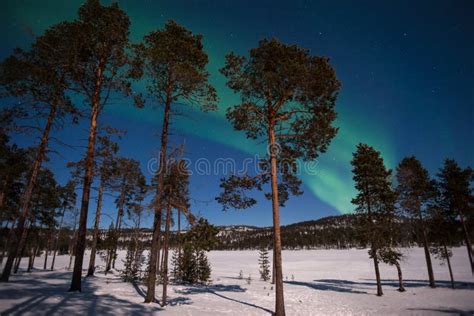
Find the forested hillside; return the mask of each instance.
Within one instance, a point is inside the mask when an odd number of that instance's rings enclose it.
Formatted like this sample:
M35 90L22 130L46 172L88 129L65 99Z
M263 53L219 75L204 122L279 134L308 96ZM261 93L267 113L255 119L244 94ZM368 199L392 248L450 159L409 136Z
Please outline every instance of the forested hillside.
M316 220L300 222L282 226L283 249L342 249L366 247L358 237L357 224L358 216L353 214L324 217ZM272 232L271 227L260 227L244 225L233 225L229 226L218 226L219 232L217 236L218 242L213 250L241 250L258 249L262 247L272 248ZM414 223L407 218L397 218L398 226L403 230L402 238L393 241L395 245L403 247L422 246L421 236L415 234ZM136 231L130 229L124 229L123 234L119 241L119 248L124 248L130 240L135 238ZM150 245L152 234L151 229L143 228L140 232L140 241L146 247ZM67 252L69 240L73 237L67 238L73 232L66 228L60 241L60 250ZM107 230L102 230L98 241L99 249L106 245ZM177 247L177 232L171 232L170 247ZM452 240L452 246L458 246L462 244L461 237ZM92 230L88 235L88 242L92 241ZM436 227L432 227L430 233L435 234ZM187 230L182 230L180 234L184 234Z

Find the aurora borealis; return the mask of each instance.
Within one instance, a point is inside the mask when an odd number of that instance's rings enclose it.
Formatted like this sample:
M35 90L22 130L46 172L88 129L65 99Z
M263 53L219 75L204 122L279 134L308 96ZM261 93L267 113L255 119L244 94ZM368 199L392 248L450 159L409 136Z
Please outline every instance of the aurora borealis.
M226 158L238 155L238 159L266 150L232 128L225 118L226 108L240 101L225 85L224 77L217 71L224 63L224 55L231 50L244 55L263 38L274 36L287 43L294 43L311 50L312 54L330 57L342 86L336 108L339 115L336 124L340 129L327 152L318 158L318 175L302 175L305 195L292 200L282 212L283 223L316 218L330 214L351 212L353 208L350 202L354 194L350 162L356 144L363 141L381 151L387 165L392 169L405 155L417 155L433 174L445 157L454 157L464 166L474 162L473 129L474 83L474 44L472 40L474 5L469 1L422 1L364 2L340 1L328 2L295 1L284 3L272 1L168 1L117 1L131 18L131 40L137 42L149 31L162 27L169 18L204 36L205 48L209 55L209 70L220 99L218 112L204 114L188 108L173 124L174 140L179 143L185 139L190 157ZM73 19L81 1L36 0L18 1L9 0L2 4L1 22L3 31L0 57L4 58L17 46L27 46L32 40L32 34L40 34L46 27L65 19ZM152 135L160 129L161 112L149 103L141 111L132 107L129 100L122 100L107 108L105 120L127 125L118 127L130 130L122 146L123 152L145 164L158 145L158 138ZM253 220L244 214L222 214L216 202L195 206L216 223L244 222L259 225L270 224L264 202L255 207ZM196 200L212 201L218 192L218 181L222 174L209 179L192 178L192 193ZM54 158L51 162L53 168L59 168L65 178L64 161ZM67 136L79 140L85 137L71 128L67 128ZM71 151L69 159L79 154Z

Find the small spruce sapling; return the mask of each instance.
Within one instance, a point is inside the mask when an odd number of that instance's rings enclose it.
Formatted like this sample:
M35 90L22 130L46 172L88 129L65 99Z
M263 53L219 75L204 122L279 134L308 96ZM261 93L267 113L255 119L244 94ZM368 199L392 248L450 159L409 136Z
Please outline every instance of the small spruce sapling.
M259 251L259 265L260 269L259 270L261 279L264 281L268 281L270 278L270 267L268 255L268 250L264 247L262 247Z

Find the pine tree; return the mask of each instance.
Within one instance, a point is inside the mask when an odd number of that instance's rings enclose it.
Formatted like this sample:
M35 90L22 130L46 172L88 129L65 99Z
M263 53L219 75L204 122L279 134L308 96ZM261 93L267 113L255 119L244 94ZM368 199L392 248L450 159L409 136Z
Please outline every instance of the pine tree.
M115 201L117 208L117 214L115 226L116 233L115 234L116 239L113 247L112 254L109 258L109 260L106 264L106 271L108 272L111 268L115 268L115 262L117 255L118 240L120 235L124 213L126 206L131 203L136 196L141 194L145 186L146 188L146 180L140 168L139 162L135 160L127 158L120 157L116 159L116 164L115 171L110 180L111 184L110 185L114 191L118 192L119 194Z
M261 247L259 251L259 265L260 269L259 270L261 279L264 281L268 281L270 278L270 265L268 257L268 251L266 247Z
M162 30L154 31L145 36L144 43L137 48L137 53L144 62L145 79L147 80L147 87L151 97L164 107L159 164L157 171L157 179L156 194L154 203L155 213L149 272L149 279L147 283L147 294L144 302L150 303L154 300L158 255L160 248L160 237L163 203L162 198L167 157L168 131L172 106L178 103L185 104L198 104L203 111L214 110L216 106L217 97L214 89L208 82L209 75L205 68L208 62L208 57L203 48L201 35L194 35L188 30L173 21L169 21Z
M168 265L168 256L169 246L171 217L172 217L171 211L173 207L179 209L187 209L186 214L189 214L189 172L184 161L182 160L172 160L168 164L169 168L168 168L166 176L164 180L164 187L165 191L163 195L163 200L166 204L166 209L165 232L163 246L163 261L161 274L163 282L162 300L161 303L163 307L167 304Z
M399 281L399 286L398 291L403 292L405 291L401 267L400 263L403 257L403 255L400 250L397 249L392 247L383 247L378 251L379 260L385 263L396 267Z
M197 280L198 281L205 284L209 281L211 274L211 267L204 250L200 250L196 252L196 258L195 256L197 270L196 274Z
M178 283L182 282L183 278L182 267L182 260L183 262L182 256L182 252L180 251L174 251L172 256L172 260L171 263L172 267L171 274L175 283Z
M107 189L110 189L111 185L111 180L116 169L116 156L118 149L118 144L110 139L110 135L100 135L98 138L98 147L96 151L95 165L96 169L94 173L98 175L99 179L99 184L93 232L91 250L87 275L90 276L94 275L96 254L97 250L97 244L99 236L99 229L102 207L103 196Z
M90 124L86 154L84 160L85 165L78 232L74 268L71 283L70 291L81 291L81 278L84 254L86 244L87 222L91 186L93 181L95 146L97 133L98 119L108 100L108 96L112 93L120 93L126 96L132 94L130 79L141 74L135 70L126 50L129 45L129 31L130 21L125 12L120 9L117 3L113 3L109 6L102 6L99 0L87 0L79 9L78 14L79 18L75 21L61 24L68 32L67 45L76 48L76 57L71 78L74 90L82 93L90 107ZM135 94L136 105L141 106L139 99Z
M18 216L18 204L22 191L26 184L29 168L32 163L31 153L35 150L31 148L20 148L15 144L10 142L8 135L0 136L0 215L0 220L3 222L14 221Z
M106 235L102 243L102 246L105 251L104 257L103 258L107 265L114 253L113 250L115 245L116 235L116 231L113 222L111 222L108 229L106 233ZM107 274L107 268L104 273Z
M135 268L135 250L131 243L130 243L127 249L125 260L124 261L123 259L124 267L120 272L122 279L126 282L135 282L138 278L138 272Z
M64 186L59 189L59 195L61 207L61 216L55 239L53 251L53 257L50 270L53 271L54 269L56 255L61 234L61 232L64 220L65 213L68 209L70 211L75 208L76 200L77 196L75 192L76 185L74 181L70 181Z
M463 169L452 159L446 159L443 168L438 172L439 184L439 188L441 196L440 203L442 208L444 208L444 212L457 215L459 219L471 267L471 271L474 276L474 254L470 237L470 232L472 232L472 227L469 228L465 218L474 217L474 198L472 185L471 185L474 180L474 172L470 167Z
M426 215L426 211L428 204L434 196L434 189L433 182L430 181L428 172L414 156L404 158L397 167L397 174L396 176L398 184L397 188L399 204L409 218L413 219L416 224L417 233L421 236L425 254L425 258L427 266L430 287L435 288L435 282L429 248L425 219Z
M296 159L313 160L321 153L325 152L331 140L337 134L337 128L331 126L336 117L334 109L337 95L340 85L336 78L334 70L329 64L327 58L311 56L307 50L294 45L286 45L275 39L269 40L259 41L259 47L250 50L250 58L231 53L226 56L226 64L220 71L227 79L227 85L235 92L240 93L242 103L227 109L227 117L235 129L246 133L247 138L266 142L268 155L262 162L264 172L255 176L247 174L240 176L232 175L222 181L221 186L225 191L216 198L226 209L229 207L242 209L250 207L256 203L255 199L245 195L245 191L256 188L261 191L264 184L270 183L270 191L264 195L272 201L274 257L276 281L275 313L279 316L285 315L281 252L280 209L291 194L296 195L302 194L299 188L301 182L296 176L297 167Z
M191 284L199 282L204 283L208 283L211 273L211 267L206 255L206 252L213 248L217 244L216 234L218 233L218 229L208 223L206 219L200 218L198 222L184 235L184 244L182 253L177 252L174 257L173 264L173 273L178 276L178 281Z
M396 243L400 239L401 231L401 227L397 220L398 220L395 204L397 197L396 193L387 191L389 194L385 194L384 208L382 213L383 219L383 223L378 224L386 226L380 228L384 232L377 238L383 240L383 245L378 253L379 260L384 263L396 267L399 281L399 285L398 292L405 292L405 289L403 281L403 276L401 267L401 263L403 256L401 250L397 248Z
M120 272L122 279L126 282L130 282L132 283L138 281L140 278L141 265L143 264L143 250L138 243L131 241L128 245L125 260L123 260L124 264L124 268Z
M10 144L9 139L7 135L3 135L3 137L0 141L0 220L6 224L5 228L8 228L8 224L11 224L6 235L2 241L2 252L0 256L0 264L3 263L3 259L14 235L15 231L14 226L19 214L18 211L20 198L28 179L29 173L29 168L32 163L32 150L26 149L18 148L16 144Z
M184 283L188 283L192 284L197 282L197 265L194 248L190 243L185 243L183 248L183 252L181 261L179 265L182 275L182 280Z
M0 66L0 86L3 90L2 94L7 97L19 99L18 107L25 107L24 113L28 113L28 118L38 120L46 120L41 132L40 142L34 153L34 158L25 188L22 193L19 203L19 211L16 228L10 239L8 257L0 281L8 281L13 266L13 262L18 253L20 243L25 237L25 223L29 215L32 195L39 174L48 149L51 128L63 126L56 123L69 114L75 114L76 110L67 95L69 85L66 79L73 59L71 53L72 47L68 45L60 23L48 29L45 34L37 38L29 50L16 49L13 55L7 58Z
M137 191L133 199L135 201L129 201L127 204L128 217L132 220L134 224L133 229L130 235L130 239L128 243L126 258L124 261L124 269L121 271L122 277L126 282L135 282L139 280L141 276L141 267L144 262L143 253L143 247L140 241L140 229L141 219L144 208L142 204L146 191L146 187L144 184L141 190Z
M29 224L21 238L18 245L19 249L18 258L15 265L14 273L16 273L22 257L28 249L32 250L29 270L31 270L35 257L41 250L45 251L44 269L46 269L49 248L51 243L51 229L56 223L55 219L56 215L56 211L60 206L60 201L58 193L58 185L52 172L49 169L43 168L39 172L35 188L30 201L31 205L28 220Z
M388 223L386 213L394 199L394 193L391 188L391 180L390 182L391 170L386 169L380 153L373 148L365 144L359 144L351 162L353 169L353 179L355 182L355 186L359 193L351 202L356 205L356 211L359 215L359 225L362 241L370 243L369 256L373 259L377 284L377 296L382 296L383 294L379 269L380 250L386 245L387 241L384 237L385 232Z
M444 205L441 195L439 191L440 187L438 182L436 199L428 207L427 212L430 237L431 243L430 251L442 264L447 263L449 273L451 281L451 286L454 290L455 285L451 263L452 252L450 247L457 238L458 233L456 219L457 214L448 207L443 207Z

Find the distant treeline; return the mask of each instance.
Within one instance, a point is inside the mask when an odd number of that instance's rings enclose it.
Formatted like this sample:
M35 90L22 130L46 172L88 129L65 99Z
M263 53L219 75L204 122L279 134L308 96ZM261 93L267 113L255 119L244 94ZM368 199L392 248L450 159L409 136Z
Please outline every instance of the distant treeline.
M281 227L282 231L283 249L335 249L364 248L369 246L360 242L357 226L358 215L354 214L324 217L320 219L295 223ZM224 226L218 227L220 231L217 237L218 243L214 246L213 250L244 250L259 249L263 247L272 248L272 227L243 226ZM416 224L407 218L397 217L397 223L402 231L400 239L393 240L394 246L405 247L422 246L421 236L417 233ZM59 242L59 253L66 253L74 231L65 228ZM131 229L124 228L118 242L118 247L123 250L131 237L135 232ZM143 227L140 231L140 241L144 247L150 247L152 230ZM170 236L170 248L176 248L178 244L177 233L173 231ZM98 240L98 249L101 249L107 234L107 230L102 230ZM453 239L451 246L461 246L463 242L461 234L457 234L458 238ZM436 234L436 227L430 227L429 234ZM92 236L92 229L87 236ZM472 231L470 236L474 238L474 234ZM6 229L0 233L5 234ZM88 238L89 243L92 238Z

